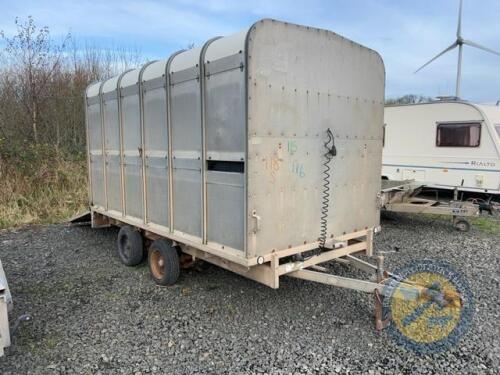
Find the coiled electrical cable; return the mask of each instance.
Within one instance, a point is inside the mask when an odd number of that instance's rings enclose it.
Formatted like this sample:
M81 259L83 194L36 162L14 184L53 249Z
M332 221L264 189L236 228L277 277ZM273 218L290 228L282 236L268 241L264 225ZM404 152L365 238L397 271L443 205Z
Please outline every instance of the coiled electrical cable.
M325 159L323 165L323 182L321 216L321 220L319 242L319 248L323 249L325 246L327 236L328 218L329 209L330 203L330 188L331 170L330 163L334 156L335 158L337 151L334 142L334 136L329 127L327 133L328 138L324 145L325 149L327 150L324 154Z

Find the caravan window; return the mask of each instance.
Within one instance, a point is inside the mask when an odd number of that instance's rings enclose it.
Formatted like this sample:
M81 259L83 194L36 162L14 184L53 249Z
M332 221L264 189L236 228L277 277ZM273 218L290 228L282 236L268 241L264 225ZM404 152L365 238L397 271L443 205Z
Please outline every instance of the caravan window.
M477 147L480 145L481 123L439 123L437 126L436 145L439 147Z
M496 124L495 127L498 137L500 138L500 124Z

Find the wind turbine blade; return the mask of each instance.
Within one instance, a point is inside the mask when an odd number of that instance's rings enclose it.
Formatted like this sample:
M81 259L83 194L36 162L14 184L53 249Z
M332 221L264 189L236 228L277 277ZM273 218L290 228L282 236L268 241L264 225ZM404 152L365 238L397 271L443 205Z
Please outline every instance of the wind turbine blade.
M467 40L463 40L463 43L469 45L469 46L477 48L494 54L500 56L500 52L498 52L496 51L480 45L474 42Z
M457 28L457 38L459 38L460 40L461 34L461 30L462 16L462 12L463 0L460 0L459 9L458 25Z
M454 43L441 52L433 58L427 62L414 72L415 73L419 72L421 70L428 65L437 59L441 56L457 47L457 42L454 42Z

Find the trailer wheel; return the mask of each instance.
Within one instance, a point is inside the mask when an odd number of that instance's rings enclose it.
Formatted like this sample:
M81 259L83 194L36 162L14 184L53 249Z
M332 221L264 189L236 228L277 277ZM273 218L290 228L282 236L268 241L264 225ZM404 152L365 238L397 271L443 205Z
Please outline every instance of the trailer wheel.
M180 271L180 264L177 249L165 240L161 239L159 240L155 240L150 246L148 258L148 262L151 275L156 284L165 286L166 285L173 285L179 277Z
M461 232L468 232L470 229L470 224L467 220L463 220L457 220L454 224L455 229Z
M122 263L128 266L135 266L141 263L144 258L143 240L140 232L130 226L122 226L118 234L117 244L119 257Z

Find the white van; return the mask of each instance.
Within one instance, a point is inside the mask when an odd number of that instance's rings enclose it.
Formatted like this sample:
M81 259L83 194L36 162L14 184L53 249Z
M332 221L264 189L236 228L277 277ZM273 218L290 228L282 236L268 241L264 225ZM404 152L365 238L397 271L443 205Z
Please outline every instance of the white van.
M452 189L456 187L462 191L500 194L500 107L492 105L480 105L462 101L437 101L427 103L403 105L390 105L385 107L385 116L382 178L390 180L407 180L412 179L426 186L443 189Z

